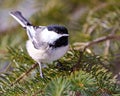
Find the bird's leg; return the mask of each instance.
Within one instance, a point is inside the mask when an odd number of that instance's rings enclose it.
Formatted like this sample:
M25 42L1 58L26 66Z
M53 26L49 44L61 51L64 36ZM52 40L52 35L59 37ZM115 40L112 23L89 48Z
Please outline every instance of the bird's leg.
M42 68L41 63L39 62L38 62L40 70L39 68L40 72L41 79L42 77L43 79Z

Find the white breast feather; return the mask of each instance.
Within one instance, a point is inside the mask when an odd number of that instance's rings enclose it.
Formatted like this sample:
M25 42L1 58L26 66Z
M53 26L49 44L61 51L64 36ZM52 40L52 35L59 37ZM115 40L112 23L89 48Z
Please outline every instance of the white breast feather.
M69 46L64 46L59 48L53 49L52 48L40 49L39 50L34 48L33 44L29 39L26 44L26 47L29 54L35 61L39 62L48 63L58 59L64 55L68 49Z

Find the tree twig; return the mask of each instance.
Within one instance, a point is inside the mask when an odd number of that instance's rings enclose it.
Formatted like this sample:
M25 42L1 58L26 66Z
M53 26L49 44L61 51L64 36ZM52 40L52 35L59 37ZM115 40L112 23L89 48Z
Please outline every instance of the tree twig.
M109 34L108 36L104 36L96 39L92 41L84 43L84 45L83 50L81 55L81 51L80 53L80 57L79 55L78 61L72 68L73 70L72 71L76 70L77 69L75 68L80 69L80 64L83 54L87 48L96 44L109 40L116 39L120 39L120 35ZM79 43L76 44L79 45ZM81 47L81 42L80 45Z
M32 70L38 66L38 64L36 63L32 65L30 69L29 69L24 73L19 76L11 85L12 86L18 82L31 72Z
M94 40L90 42L87 42L85 46L84 45L84 49L85 49L93 45L97 44L101 42L103 42L107 40L116 39L120 39L120 35L113 35L109 34L111 35L101 37Z
M104 42L108 40L117 39L119 40L120 39L120 35L115 35L112 34L105 36L95 39L92 41L83 43L79 42L73 44L74 47L77 47L74 49L78 49L77 50L82 48L83 49L85 50L89 47L99 43Z

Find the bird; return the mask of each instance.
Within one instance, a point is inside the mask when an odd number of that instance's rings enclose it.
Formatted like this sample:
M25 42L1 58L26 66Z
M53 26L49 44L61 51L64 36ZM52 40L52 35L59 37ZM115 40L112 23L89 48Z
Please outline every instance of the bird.
M40 76L42 78L43 78L42 67L45 63L50 63L54 61L59 59L64 56L67 51L68 51L69 47L69 36L68 29L64 26L56 24L49 25L45 26L34 26L24 17L20 11L13 11L9 13L11 14L10 15L17 21L19 22L22 27L26 30L28 37L28 39L26 43L26 48L28 53L31 58L39 64Z

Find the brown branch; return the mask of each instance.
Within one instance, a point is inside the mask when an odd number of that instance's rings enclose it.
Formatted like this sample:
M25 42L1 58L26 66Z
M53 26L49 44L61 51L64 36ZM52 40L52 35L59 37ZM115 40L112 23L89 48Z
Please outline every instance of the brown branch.
M32 65L30 69L29 69L24 73L19 76L11 85L12 86L18 82L31 72L32 70L38 66L38 64L36 63Z
M89 42L84 43L83 46L84 44L83 51L78 54L80 54L79 57L78 62L72 67L72 71L74 71L80 69L80 64L83 54L87 48L96 44L109 40L116 39L120 39L120 35L119 35L109 34L111 35L101 37ZM78 43L75 45L80 45L81 47L81 42L80 44Z
M120 39L120 35L115 35L115 32L118 30L119 26L118 24L112 28L111 32L112 33L106 36L101 37L89 42L83 43L76 43L73 45L79 46L83 45L83 48L81 49L84 49L83 51L87 50L85 49L87 48L95 44L109 40L114 39ZM105 6L105 5L104 4L104 6ZM93 30L93 29L92 28L92 30Z
M85 49L93 45L97 44L101 42L103 42L107 40L116 39L120 39L120 35L113 35L109 34L111 35L101 37L94 40L90 42L87 42L85 46L84 45L84 49Z
M107 40L118 39L119 40L120 39L120 35L116 35L110 34L111 35L101 37L93 40L93 41L83 43L79 42L73 44L73 46L74 46L76 50L83 49L84 49L85 52L86 48L87 48L96 44L107 41Z

